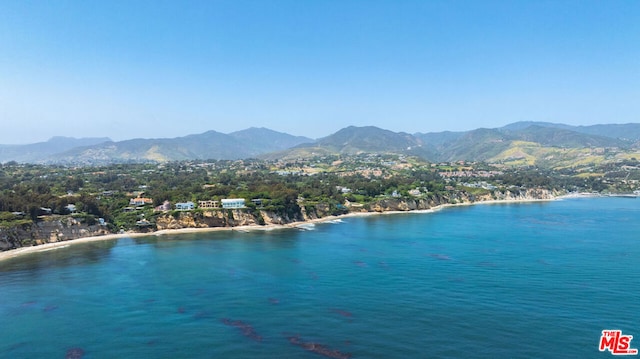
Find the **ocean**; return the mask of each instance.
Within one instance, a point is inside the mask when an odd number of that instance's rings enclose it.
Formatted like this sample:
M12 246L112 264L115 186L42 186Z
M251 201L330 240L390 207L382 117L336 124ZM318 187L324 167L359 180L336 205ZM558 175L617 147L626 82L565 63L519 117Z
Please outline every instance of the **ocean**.
M355 217L293 229L248 232L232 231L157 236L85 243L0 261L0 358L428 358L610 358L611 351L598 351L603 330L621 330L623 334L636 336L629 347L640 348L640 199L616 198L579 198L545 202L476 205L447 208L433 213L410 213Z

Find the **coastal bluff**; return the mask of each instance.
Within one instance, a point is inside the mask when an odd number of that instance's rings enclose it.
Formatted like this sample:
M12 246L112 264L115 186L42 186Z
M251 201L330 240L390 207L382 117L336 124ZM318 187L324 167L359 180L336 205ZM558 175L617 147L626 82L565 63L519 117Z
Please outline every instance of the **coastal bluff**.
M336 215L335 208L326 203L316 203L312 205L301 203L296 211L288 213L280 213L259 209L203 210L162 213L157 216L152 226L132 231L129 233L152 233L156 231L167 230L244 227L249 226L287 225L320 219ZM496 191L479 195L474 195L463 191L417 198L385 198L366 204L348 203L341 207L340 214L353 213L378 213L421 210L427 210L450 205L461 205L494 201L498 202L551 200L563 194L559 192L541 188L531 188L518 190ZM67 216L54 216L37 222L6 228L0 228L0 251L60 242L82 238L114 234L107 227L94 224L90 225L83 221Z
M7 228L0 228L0 251L2 251L24 247L35 246L50 243L54 243L88 237L107 235L111 233L106 227L96 224L88 224L84 221L68 216L53 216L37 222L23 224Z
M398 198L384 199L365 206L351 206L349 207L352 212L377 212L381 213L385 212L398 211L426 210L445 205L459 205L493 201L500 201L504 202L513 201L522 201L551 200L562 194L560 192L539 188L525 190L509 191L502 192L498 191L481 195L473 195L466 192L457 192L450 195L442 195L426 198Z

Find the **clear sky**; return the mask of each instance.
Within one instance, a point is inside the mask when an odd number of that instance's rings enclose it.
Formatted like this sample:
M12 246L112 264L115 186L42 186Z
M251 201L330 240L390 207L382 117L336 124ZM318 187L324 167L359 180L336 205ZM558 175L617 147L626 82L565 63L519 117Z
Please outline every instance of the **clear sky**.
M124 1L0 0L0 144L41 142L55 135L82 137L108 136L115 140L145 137L174 137L214 130L227 133L251 127L263 127L318 139L349 125L370 125L409 133L496 127L518 121L547 121L578 125L640 122L640 0L521 1L335 0Z

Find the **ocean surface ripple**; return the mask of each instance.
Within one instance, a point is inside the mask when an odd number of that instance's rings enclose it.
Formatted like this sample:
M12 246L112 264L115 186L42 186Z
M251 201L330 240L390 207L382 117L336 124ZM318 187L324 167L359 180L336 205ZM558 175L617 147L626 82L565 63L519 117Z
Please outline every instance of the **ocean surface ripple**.
M617 329L640 338L640 199L585 198L539 203L481 205L446 209L439 212L345 218L340 221L282 231L198 233L78 244L56 250L27 255L0 262L0 358L323 358L591 358L611 356L597 350L602 329ZM631 346L640 347L639 338Z

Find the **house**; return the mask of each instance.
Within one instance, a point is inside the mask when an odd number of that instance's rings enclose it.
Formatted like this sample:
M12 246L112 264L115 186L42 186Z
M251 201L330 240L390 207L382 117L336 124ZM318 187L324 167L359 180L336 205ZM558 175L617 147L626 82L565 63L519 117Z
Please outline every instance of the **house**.
M417 188L413 189L412 189L408 191L409 195L414 196L419 196L421 195L421 191Z
M52 213L52 209L50 208L40 207L37 212L39 216L51 215Z
M206 200L204 201L198 201L198 207L201 208L219 208L219 201L211 200Z
M189 202L178 203L177 202L175 206L176 210L191 210L195 209L195 205L193 202L189 201Z
M152 226L152 223L151 223L145 219L141 219L143 220L139 220L136 222L136 226L141 227L147 227Z
M259 207L263 205L263 199L252 199L251 202L255 205Z
M142 206L148 204L152 204L153 202L154 201L150 198L137 197L135 198L131 198L129 204L133 206Z
M171 205L169 201L167 200L165 200L162 205L155 207L155 211L163 212L171 210Z
M223 199L221 200L222 204L222 207L226 209L245 208L245 199Z

